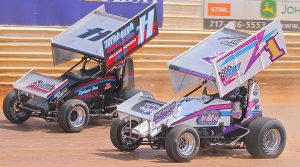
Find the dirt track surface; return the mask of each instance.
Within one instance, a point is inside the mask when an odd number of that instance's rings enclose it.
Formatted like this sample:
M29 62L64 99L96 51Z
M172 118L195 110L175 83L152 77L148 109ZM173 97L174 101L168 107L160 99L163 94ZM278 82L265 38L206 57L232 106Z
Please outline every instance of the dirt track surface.
M68 134L63 132L59 127L57 123L49 123L40 119L32 118L23 124L17 125L12 124L6 120L2 113L0 113L0 166L76 166L178 166L222 166L239 167L243 166L288 167L300 166L300 139L299 126L298 122L300 117L299 102L300 93L299 86L300 81L299 76L288 76L285 78L267 78L263 76L257 78L262 84L262 105L265 116L273 117L279 119L284 125L288 135L286 148L281 156L276 159L254 159L248 154L246 150L230 150L200 151L199 155L189 163L179 164L170 161L165 151L156 151L147 146L143 146L131 153L123 153L116 150L110 142L109 133L109 121L102 121L94 125L90 125L87 129L77 134ZM137 87L152 91L157 98L167 101L180 96L172 94L168 79L158 79L161 78L167 78L165 74L159 74L163 76L141 76L137 78ZM0 99L2 104L3 98L10 87L0 87Z

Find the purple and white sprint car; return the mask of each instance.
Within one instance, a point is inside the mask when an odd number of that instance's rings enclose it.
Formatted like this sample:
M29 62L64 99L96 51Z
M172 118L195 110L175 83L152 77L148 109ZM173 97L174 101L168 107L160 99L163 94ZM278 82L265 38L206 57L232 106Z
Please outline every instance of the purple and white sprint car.
M281 21L277 19L268 25L252 35L234 30L234 24L230 23L187 51L172 60L168 64L171 81L174 91L178 92L188 88L197 87L182 98L166 103L149 98L140 93L117 106L120 119L116 119L112 125L110 133L111 141L116 148L122 151L133 151L143 144L149 145L154 149L165 149L171 159L178 162L187 162L197 155L199 149L247 149L252 156L258 158L274 158L280 155L284 149L286 141L286 132L282 124L277 119L263 117L260 102L260 88L258 83L254 80L253 76L287 53L286 46L281 27ZM191 96L199 91L200 95Z

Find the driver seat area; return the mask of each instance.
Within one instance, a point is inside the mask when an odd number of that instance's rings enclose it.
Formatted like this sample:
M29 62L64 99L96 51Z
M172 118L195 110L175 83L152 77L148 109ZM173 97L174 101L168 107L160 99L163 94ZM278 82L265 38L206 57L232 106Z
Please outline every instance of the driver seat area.
M89 74L82 71L79 71L75 73L73 72L68 72L64 74L57 79L62 80L68 79L70 86L73 86L75 84L90 78L92 76L90 75Z

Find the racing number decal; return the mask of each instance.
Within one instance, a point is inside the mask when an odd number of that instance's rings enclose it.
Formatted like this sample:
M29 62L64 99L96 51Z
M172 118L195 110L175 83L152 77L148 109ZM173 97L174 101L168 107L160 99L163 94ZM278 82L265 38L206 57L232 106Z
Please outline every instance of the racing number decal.
M248 70L249 70L259 57L261 56L263 49L259 50L259 46L262 41L265 31L265 30L259 33L251 39L249 39L254 41L255 40L257 41L253 52L251 57L247 66L244 74L246 74Z
M285 54L285 51L281 48L279 48L279 46L275 38L278 33L273 36L267 40L266 41L266 45L260 50L259 51L259 46L262 41L264 34L265 31L262 31L254 37L252 38L256 38L257 42L251 58L246 68L245 75L247 72L256 61L261 55L263 52L264 51L269 52L271 56L269 57L272 62L273 62Z
M143 44L143 42L152 36L154 32L153 33L153 29L155 9L153 9L147 13L139 18L140 24L140 29L139 40L139 44Z
M106 31L103 29L98 27L93 29L88 29L87 32L86 32L82 34L77 36L78 37L84 39L88 37L89 37L93 36L94 37L87 39L93 42L95 42L105 37L111 33L113 31Z
M266 41L267 44L266 45L264 48L265 51L269 52L271 56L269 57L272 62L276 61L279 58L285 54L285 51L281 48L279 48L279 46L275 38L275 37L277 34L275 35Z

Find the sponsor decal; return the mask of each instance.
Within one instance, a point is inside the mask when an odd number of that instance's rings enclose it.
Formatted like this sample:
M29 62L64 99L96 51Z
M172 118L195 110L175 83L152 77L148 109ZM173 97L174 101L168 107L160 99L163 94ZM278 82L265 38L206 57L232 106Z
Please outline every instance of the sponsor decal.
M241 63L239 63L235 66L230 66L230 65L222 69L220 73L219 71L219 74L222 84L225 86L229 84L235 80L238 74L238 70L240 70Z
M256 100L258 101L259 99L258 95L259 97L259 91L260 91L258 86L259 85L255 84L252 89L251 92L252 90L252 95L251 99Z
M138 45L138 43L137 45L138 40L136 37L134 38L128 42L126 43L125 44L123 47L124 54L128 54L126 53L128 52Z
M34 82L27 86L26 88L32 89L41 93L45 94L51 92L55 87L55 85L53 84L48 83L44 83L44 81L42 80L38 80Z
M209 56L203 57L200 59L209 64L212 64L212 61L217 57L223 54L225 52L217 52L216 51L215 56Z
M288 4L284 4L283 11L280 13L283 14L296 15L300 15L300 6L292 6Z
M155 111L159 109L159 108L164 105L163 104L154 102L149 100L144 100L140 102L133 106L131 109L132 110L145 115L150 115L150 113Z
M97 91L98 90L98 86L92 86L92 87L80 90L78 93L78 96L82 96L94 91Z
M254 90L252 94L253 96L257 96L258 95L258 91Z
M237 102L233 102L232 106L232 110L230 115L234 118L239 119L241 118L242 114L241 102L239 101L235 101Z
M208 3L208 16L230 16L231 14L231 4L223 3Z
M219 104L217 105L211 105L202 109L198 111L196 111L179 120L173 123L172 124L171 126L175 125L180 123L191 119L197 117L202 114L202 113L206 111L217 110L231 109L232 105L231 107L231 104Z
M111 88L112 87L110 82L108 83L106 83L104 90L107 90Z
M54 103L58 101L58 100L66 94L67 94L68 90L68 88L66 88L62 89L62 90L58 92L54 95L53 96L50 101L50 103Z
M260 6L260 13L263 18L270 19L275 18L277 13L277 4L276 0L262 0Z
M231 115L232 117L236 119L240 119L242 115L242 111L238 111L232 110Z
M102 83L109 82L115 82L115 80L116 82L115 77L111 76L110 77L95 79L97 80L92 81L82 85L77 88L76 87L75 93L77 93L77 94L81 91L88 89L89 89L93 86L96 86L98 90L98 85ZM94 89L96 89L95 87Z
M215 110L207 110L203 112L196 120L197 125L215 125L217 124L220 117L220 112L219 112Z
M254 106L258 106L258 110L259 108L258 101L250 101L252 102L248 102L247 105L247 111L246 115L247 117L251 115L250 114L253 110L253 108L257 108Z
M119 57L122 57L123 53L123 51L121 47L120 49L119 49L115 52L111 54L108 58L109 61L113 59L115 59Z
M176 102L174 100L174 102L162 109L154 114L153 121L156 124L160 122L169 116L173 113L176 106Z
M118 31L115 33L110 37L104 41L104 48L107 49L108 52L110 52L112 51L119 46L120 46L121 43L120 38L122 41L122 43L124 43L129 40L134 36L134 33L131 32L133 32L135 28L133 22L130 22L125 28L120 31Z
M74 92L77 93L77 96L74 97L77 99L86 99L95 97L99 96L99 94L98 90L101 83L108 82L115 82L115 78L113 77L109 77L105 78L101 78L88 83L81 86ZM107 83L106 85L108 86Z
M221 44L233 47L240 43L241 42L245 39L247 38L236 36L231 36L227 37L222 37L217 39L220 40L220 44Z
M108 36L103 40L103 45L104 53L106 60L107 72L108 72L120 63L143 45L149 41L158 34L158 30L156 14L156 9L152 6L138 16L134 18L128 23L124 26L115 32Z
M200 59L209 64L212 64L212 61L217 57L219 56L205 56L207 57L203 57Z
M91 92L87 94L79 96L74 97L77 99L87 99L99 96L99 92L97 91L93 92Z

